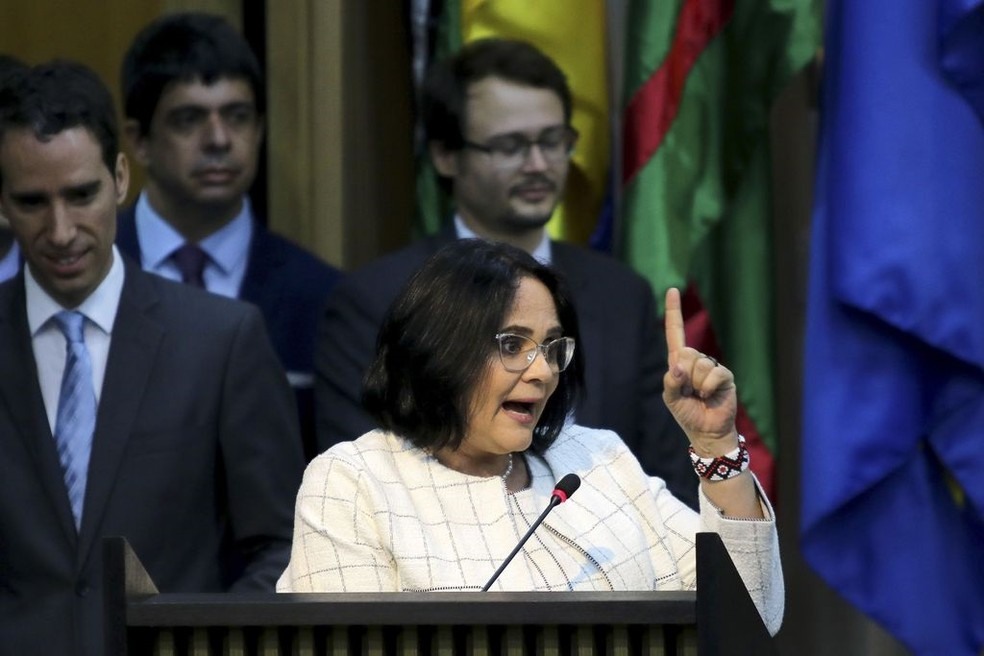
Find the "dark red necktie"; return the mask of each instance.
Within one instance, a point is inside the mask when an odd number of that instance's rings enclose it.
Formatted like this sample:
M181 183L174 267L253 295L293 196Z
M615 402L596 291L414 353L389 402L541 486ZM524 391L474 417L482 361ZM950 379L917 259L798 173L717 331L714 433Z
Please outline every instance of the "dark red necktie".
M181 273L183 282L204 289L203 271L208 260L208 256L203 249L196 245L191 243L187 243L182 246L173 252L172 257L179 270Z

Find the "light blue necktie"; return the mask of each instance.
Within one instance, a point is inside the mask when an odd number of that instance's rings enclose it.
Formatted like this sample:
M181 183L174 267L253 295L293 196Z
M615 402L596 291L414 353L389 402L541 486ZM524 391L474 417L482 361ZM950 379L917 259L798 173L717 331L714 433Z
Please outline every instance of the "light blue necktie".
M55 439L76 527L80 528L87 478L87 474L96 419L96 402L93 384L91 360L84 341L84 315L74 311L62 311L55 315L54 319L66 338L66 361L61 385L55 429Z

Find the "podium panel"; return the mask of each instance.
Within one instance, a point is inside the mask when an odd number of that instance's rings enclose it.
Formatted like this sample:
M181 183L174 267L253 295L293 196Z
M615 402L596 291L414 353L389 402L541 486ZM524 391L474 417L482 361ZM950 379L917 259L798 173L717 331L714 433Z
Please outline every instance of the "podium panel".
M739 585L737 603L726 575L708 579L707 592L548 592L358 593L308 594L160 594L124 538L106 538L103 544L106 576L105 619L107 654L169 656L422 656L481 655L680 656L703 654L766 654L775 652L763 623L748 623L743 614L740 626L727 617L710 617L711 612L733 617L744 602L758 616L717 535L701 534L698 541L698 578L701 574L701 536L712 536L704 560L714 551L717 564L722 552Z
M384 626L368 624L355 626L203 627L144 627L129 631L126 653L165 656L232 656L236 655L279 656L283 655L318 656L359 654L380 656L453 655L558 655L577 654L587 656L650 654L655 655L696 655L696 626L680 627L608 625L425 625Z

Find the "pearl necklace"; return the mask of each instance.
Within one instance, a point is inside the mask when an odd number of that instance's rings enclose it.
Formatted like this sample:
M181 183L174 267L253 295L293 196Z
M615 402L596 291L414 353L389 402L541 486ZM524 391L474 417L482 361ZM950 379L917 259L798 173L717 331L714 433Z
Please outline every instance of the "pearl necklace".
M509 460L506 468L503 474L501 474L501 478L505 481L507 481L510 475L513 470L514 462L514 458L511 452L508 456Z

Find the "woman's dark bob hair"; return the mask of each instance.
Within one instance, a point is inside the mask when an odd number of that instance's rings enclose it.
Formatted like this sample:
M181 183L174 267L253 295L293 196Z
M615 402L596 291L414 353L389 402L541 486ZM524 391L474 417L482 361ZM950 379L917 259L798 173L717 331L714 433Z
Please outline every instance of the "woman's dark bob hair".
M466 239L454 241L431 257L406 285L389 310L379 333L376 357L366 376L363 392L363 405L383 428L402 436L418 447L433 452L446 447L457 449L465 438L473 394L486 379L490 364L497 362L497 343L494 339L514 301L521 279L532 278L544 284L553 298L563 335L579 339L577 319L571 298L557 272L516 247L477 239ZM545 451L556 438L573 409L583 385L580 353L576 347L573 362L560 375L557 389L547 403L535 429L531 448L536 454Z

